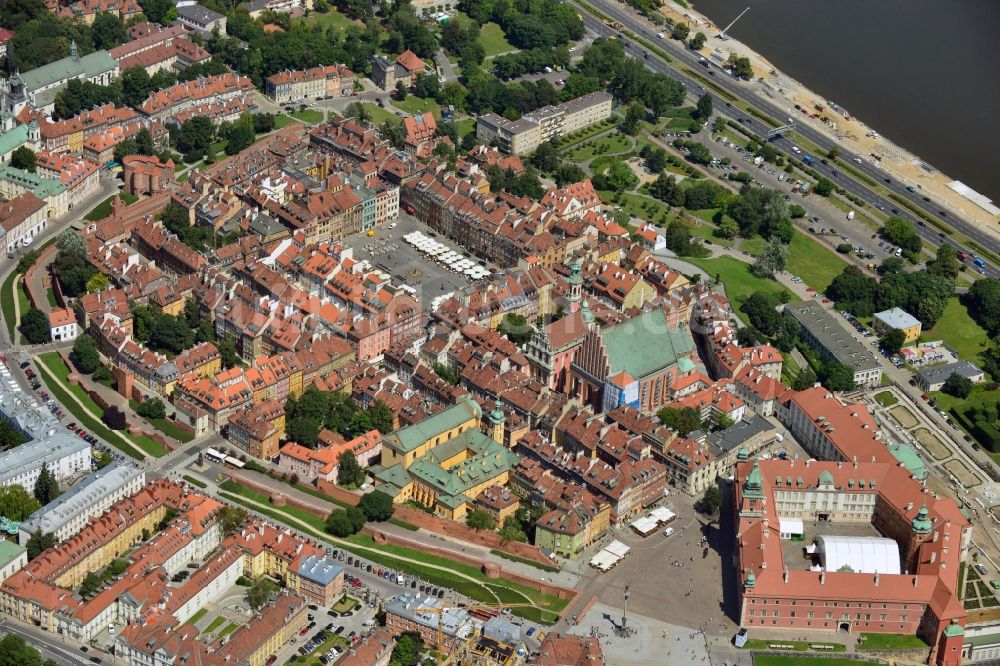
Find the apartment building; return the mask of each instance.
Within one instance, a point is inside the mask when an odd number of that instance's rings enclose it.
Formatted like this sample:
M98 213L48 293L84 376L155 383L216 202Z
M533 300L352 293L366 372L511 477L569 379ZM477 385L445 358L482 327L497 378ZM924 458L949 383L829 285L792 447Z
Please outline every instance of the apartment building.
M519 120L511 121L492 113L479 117L477 125L477 138L486 143L497 141L501 149L509 153L518 155L533 152L540 144L552 139L569 134L609 118L612 112L612 96L605 92L594 92L555 106L546 106L526 114Z
M303 70L288 70L270 75L265 81L265 94L278 104L319 99L324 97L349 95L353 89L355 79L352 71L344 65L336 65L320 66Z
M793 318L800 325L800 335L807 344L818 352L824 362L835 361L852 368L854 374L855 387L875 387L881 384L882 366L875 354L852 335L843 325L815 300L810 300L784 306L784 315Z

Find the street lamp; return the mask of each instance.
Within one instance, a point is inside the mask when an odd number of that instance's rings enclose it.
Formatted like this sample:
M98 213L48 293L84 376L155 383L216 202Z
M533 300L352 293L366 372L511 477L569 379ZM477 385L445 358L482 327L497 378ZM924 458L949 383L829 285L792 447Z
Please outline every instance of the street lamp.
M624 590L624 601L622 623L622 628L624 632L627 622L627 605L630 595L630 590L629 585L625 585Z

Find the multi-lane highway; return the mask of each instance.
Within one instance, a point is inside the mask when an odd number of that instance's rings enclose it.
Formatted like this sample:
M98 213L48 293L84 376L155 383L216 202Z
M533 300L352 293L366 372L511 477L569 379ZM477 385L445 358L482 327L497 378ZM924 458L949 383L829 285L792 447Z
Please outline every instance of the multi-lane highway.
M614 36L624 43L627 53L633 57L644 59L650 71L666 74L682 82L693 95L705 89L702 82L680 70L682 65L689 65L690 71L699 71L708 80L708 71L714 71L711 84L781 123L791 116L789 111L755 94L748 83L732 78L713 65L706 68L699 63L699 55L671 39L661 40L656 37L658 28L630 8L610 0L590 0L597 10L623 26L622 31L610 28L584 4L577 4L586 27L600 36ZM994 238L977 226L953 215L943 217L933 202L924 202L922 193L908 191L905 184L897 182L863 156L851 154L838 145L843 160L851 161L855 168L941 223L955 229L982 247L993 247L996 243ZM935 245L947 243L957 250L976 255L975 249L962 246L946 234L920 220L916 220L895 201L876 192L832 164L824 164L819 160L825 155L817 155L812 168L867 204L889 213L894 209L900 209L900 216L911 220L923 239ZM796 120L796 134L818 147L825 153L836 144L823 133ZM739 108L724 104L728 100L716 97L714 106L717 112L730 119L745 119L749 116ZM671 64L630 37L628 32L653 44L676 60ZM781 137L773 141L774 146L791 156L795 142L792 138ZM748 127L763 137L772 127L751 116ZM1000 277L1000 268L989 264L982 273L991 277Z

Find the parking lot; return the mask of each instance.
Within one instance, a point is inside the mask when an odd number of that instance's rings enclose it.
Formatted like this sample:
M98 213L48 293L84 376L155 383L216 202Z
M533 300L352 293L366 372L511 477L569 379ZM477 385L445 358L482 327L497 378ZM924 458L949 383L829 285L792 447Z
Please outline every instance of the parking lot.
M474 283L466 276L454 273L425 256L403 240L403 236L414 231L419 231L429 236L438 237L438 235L405 211L401 211L395 229L383 228L377 229L375 236L368 236L366 232L345 238L344 245L353 249L355 260L368 260L377 268L390 274L394 283L409 286L415 290L418 300L427 306L437 297L463 289Z

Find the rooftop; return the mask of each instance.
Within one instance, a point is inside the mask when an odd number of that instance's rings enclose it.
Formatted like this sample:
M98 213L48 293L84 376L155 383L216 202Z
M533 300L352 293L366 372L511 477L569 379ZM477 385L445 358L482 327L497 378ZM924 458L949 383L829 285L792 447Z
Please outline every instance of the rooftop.
M893 308L882 312L879 312L874 315L875 319L879 320L892 329L904 329L921 326L921 322L910 314L898 307Z

